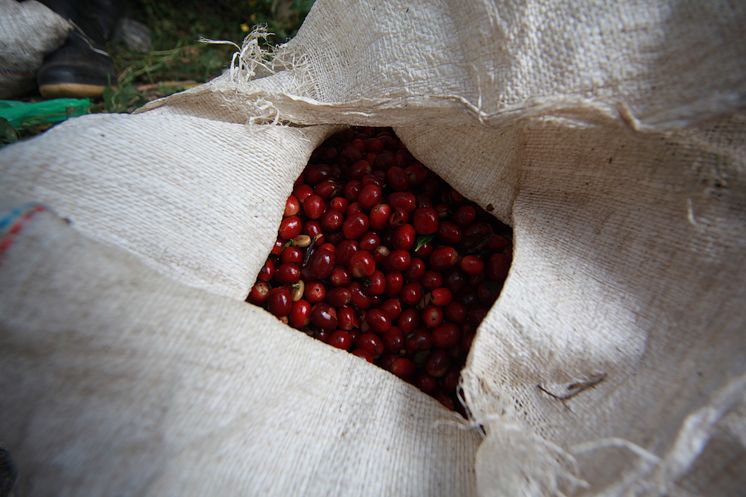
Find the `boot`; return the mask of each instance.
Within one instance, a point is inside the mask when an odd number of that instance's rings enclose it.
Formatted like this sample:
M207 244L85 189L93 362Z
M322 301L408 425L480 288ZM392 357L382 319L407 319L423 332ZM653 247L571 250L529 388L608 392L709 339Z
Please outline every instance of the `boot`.
M74 28L64 45L59 49L46 57L44 62L37 74L37 81L40 93L46 98L73 97L100 97L106 86L116 84L116 75L111 58L104 48L106 42L111 39L117 22L122 13L121 1L115 0L43 0L43 3L58 14L74 23Z

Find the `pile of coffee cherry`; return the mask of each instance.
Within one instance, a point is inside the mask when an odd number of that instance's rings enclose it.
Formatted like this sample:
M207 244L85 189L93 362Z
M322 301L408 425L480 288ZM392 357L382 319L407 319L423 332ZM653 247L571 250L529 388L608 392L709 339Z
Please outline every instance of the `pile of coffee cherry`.
M511 229L466 198L412 157L390 128L350 128L333 136L315 150L287 200L275 244L246 301L265 308L283 322L334 347L340 348L379 366L436 398L447 407L464 412L456 394L460 375L477 328L500 293L509 270L512 253Z

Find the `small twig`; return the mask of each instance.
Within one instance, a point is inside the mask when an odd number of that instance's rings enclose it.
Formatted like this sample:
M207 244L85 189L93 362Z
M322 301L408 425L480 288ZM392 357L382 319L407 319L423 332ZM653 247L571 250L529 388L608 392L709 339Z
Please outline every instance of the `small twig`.
M186 80L182 81L164 81L156 83L142 84L136 86L137 91L148 91L157 90L162 87L183 88L190 88L195 86L199 83L193 80Z
M569 384L566 388L566 392L560 394L556 394L548 390L540 384L537 384L537 388L551 397L562 402L566 401L586 390L594 387L604 381L606 377L606 373L597 373L592 375L587 379Z

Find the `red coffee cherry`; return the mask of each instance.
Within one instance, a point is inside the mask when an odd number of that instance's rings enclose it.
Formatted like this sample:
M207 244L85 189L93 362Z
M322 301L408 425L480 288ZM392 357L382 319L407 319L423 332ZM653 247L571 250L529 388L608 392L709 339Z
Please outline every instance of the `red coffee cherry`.
M485 267L484 262L477 256L473 255L469 255L462 258L460 265L462 271L468 275L476 275L480 274L484 271Z
M390 372L401 378L407 380L411 378L414 374L416 370L415 364L409 359L400 357L394 359L390 368Z
M274 279L275 277L276 281L282 284L290 284L298 282L300 279L300 270L297 264L284 263L279 266L275 272Z
M271 289L268 283L261 281L257 281L253 286L247 299L247 301L251 303L256 305L260 305L264 303L267 299Z
M320 196L316 194L312 194L304 201L303 206L303 211L306 216L310 219L319 219L326 209L326 205L324 199Z
M341 330L336 330L331 336L328 343L334 347L344 350L348 350L352 347L353 343L353 337L349 332Z
M257 277L259 281L268 282L272 279L275 271L275 265L273 259L267 259L267 260L261 269Z
M452 347L458 344L460 340L460 330L455 324L447 323L435 329L432 333L433 344L437 347L442 348L447 348Z
M300 202L296 196L291 194L286 201L286 204L284 212L284 217L294 216L297 215L300 210Z
M415 228L409 224L405 224L398 227L394 230L392 239L394 248L407 251L413 248L416 238Z
M394 272L390 272L386 274L386 288L385 292L387 296L392 297L396 297L401 291L403 287L404 283L404 278L402 274Z
M356 278L368 277L372 276L376 269L376 265L371 253L367 251L361 250L351 256L349 267L351 275Z
M391 319L380 309L369 309L366 314L366 320L371 330L377 333L383 333L387 331L391 328Z
M295 328L302 329L310 323L311 305L308 301L301 299L294 303L289 316L289 323Z
M429 305L423 310L422 315L422 321L424 325L428 328L434 328L442 324L443 320L443 312L441 308L433 305Z
M458 254L454 248L449 246L443 246L435 249L430 256L429 260L431 267L435 270L441 271L449 268L455 265L458 261Z
M423 207L415 210L413 216L413 223L416 233L423 235L430 235L435 233L438 231L439 223L439 217L437 211L431 207Z
M278 232L279 236L282 240L290 240L296 236L301 234L302 226L301 219L297 216L291 216L284 218L281 222L280 227Z
M338 323L338 328L349 331L350 330L359 328L360 326L359 320L356 311L350 307L344 306L337 309Z
M392 211L390 205L383 203L373 206L370 212L369 219L370 228L379 231L385 230L388 226Z
M311 321L314 325L323 330L333 330L337 328L338 320L336 310L328 304L322 303L317 303L312 307L311 314Z
M271 313L278 317L284 317L290 314L293 305L288 287L279 287L271 290L267 299L268 309Z
M326 295L326 289L322 282L317 281L313 281L305 283L304 288L304 298L311 303L316 303L321 302L325 299Z
M382 191L381 187L375 184L365 184L362 188L358 197L358 201L364 210L369 210L373 207L381 202L382 196Z
M359 350L360 349L367 351L375 358L379 357L385 351L384 343L380 337L373 333L364 333L355 338L355 344Z
M358 239L368 231L369 224L367 216L361 212L350 214L344 222L342 228L343 235L348 239Z
M408 269L411 263L411 258L408 252L404 250L398 249L391 252L387 259L387 264L390 269L397 272L402 272Z
M447 288L441 287L432 290L431 295L431 301L434 305L441 306L445 306L451 303L452 299L452 292Z

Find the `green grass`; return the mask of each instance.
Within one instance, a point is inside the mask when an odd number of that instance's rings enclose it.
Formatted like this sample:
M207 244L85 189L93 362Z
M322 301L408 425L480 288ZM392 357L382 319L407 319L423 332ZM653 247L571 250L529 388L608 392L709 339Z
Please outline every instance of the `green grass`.
M116 86L107 89L101 102L94 105L93 112L130 112L151 100L162 97L216 77L228 66L234 47L226 45L204 44L199 42L200 37L229 41L239 44L254 26L263 25L274 35L267 39L269 45L285 42L294 35L313 4L313 0L257 0L233 1L219 0L210 2L131 0L128 16L143 23L151 29L152 47L150 52L140 53L129 50L120 43L114 43L109 46L118 75Z

